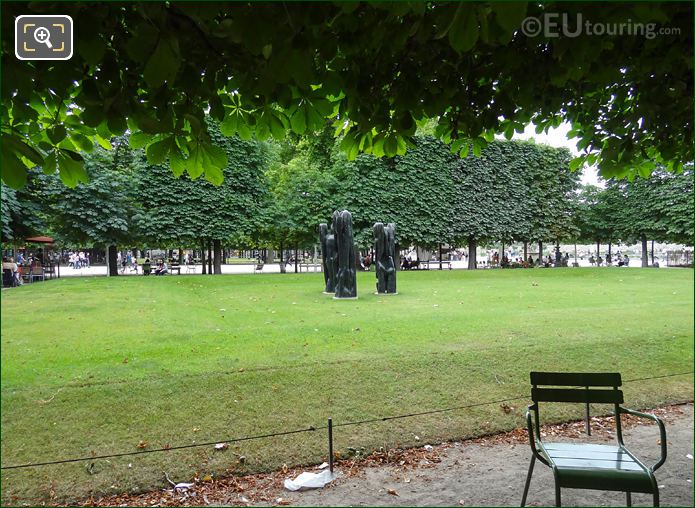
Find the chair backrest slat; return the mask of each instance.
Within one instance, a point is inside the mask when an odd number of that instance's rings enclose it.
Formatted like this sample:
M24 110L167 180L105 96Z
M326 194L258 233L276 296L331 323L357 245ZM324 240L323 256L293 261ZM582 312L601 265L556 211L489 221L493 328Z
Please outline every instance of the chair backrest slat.
M560 386L608 386L613 387L622 385L621 377L620 373L568 373L546 372L530 372L531 385Z
M604 390L580 388L575 389L539 388L532 388L532 392L531 397L534 402L556 402L579 403L600 403L623 404L623 391L614 389L610 390Z

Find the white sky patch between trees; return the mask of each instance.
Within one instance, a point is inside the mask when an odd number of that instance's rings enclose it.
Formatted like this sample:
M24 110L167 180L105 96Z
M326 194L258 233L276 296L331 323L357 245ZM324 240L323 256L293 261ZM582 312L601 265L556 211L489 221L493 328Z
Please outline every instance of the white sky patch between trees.
M573 156L578 156L579 152L576 147L576 140L569 139L567 135L571 127L569 123L563 122L559 127L550 129L547 133L536 134L534 124L528 124L523 134L515 133L512 139L521 140L527 140L534 139L536 143L548 145L554 147L564 147L569 149ZM595 185L601 187L605 186L602 180L599 179L596 167L585 167L582 172L581 183Z

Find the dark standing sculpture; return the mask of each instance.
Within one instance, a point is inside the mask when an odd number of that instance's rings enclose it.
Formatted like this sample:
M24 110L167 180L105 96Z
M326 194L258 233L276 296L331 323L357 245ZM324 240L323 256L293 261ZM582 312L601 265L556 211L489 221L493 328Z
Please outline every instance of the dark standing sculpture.
M349 211L345 210L341 212L334 212L333 217L333 231L335 236L337 247L337 269L335 289L335 294L334 298L357 298L356 275L355 252L353 237L353 232L352 217Z
M336 240L333 229L323 222L319 226L320 240L322 252L322 261L325 284L325 293L335 293L337 253Z
M374 241L376 274L377 282L376 286L378 294L396 294L396 276L395 253L395 223L390 223L386 226L380 222L376 222L373 228L375 240Z

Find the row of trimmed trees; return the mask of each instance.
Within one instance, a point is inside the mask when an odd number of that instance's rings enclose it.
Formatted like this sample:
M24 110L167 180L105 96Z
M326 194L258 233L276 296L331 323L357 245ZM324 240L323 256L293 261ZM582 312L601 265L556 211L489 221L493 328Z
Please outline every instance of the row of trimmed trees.
M375 221L396 222L399 245L435 246L442 243L468 246L470 268L475 268L476 245L487 242L557 242L570 240L590 242L644 241L648 239L692 244L692 168L679 175L657 173L649 180L609 181L605 189L586 187L579 192L578 175L568 170L569 151L526 142L493 141L479 157L453 155L442 142L427 136L418 137L405 156L383 160L364 154L349 162L341 152L327 129L310 137L291 137L278 144L222 137L213 124L212 141L224 150L228 163L220 187L205 180L173 175L166 165L150 165L142 151L130 147L127 138L115 138L112 151L97 148L85 156L90 182L69 190L55 175L33 174L28 186L17 192L3 187L3 241L36 233L50 233L67 245L135 247L145 245L170 248L194 248L209 252L210 273L221 273L222 247L267 247L281 250L315 245L318 223L326 221L335 208L353 211L356 243L364 249L371 244L371 227Z
M577 197L574 214L574 221L579 230L579 238L588 243L595 243L598 252L602 243L608 245L607 254L611 254L612 244L619 242L631 244L641 243L642 266L646 267L649 263L648 254L651 250L652 264L654 260L654 241L693 245L694 222L693 201L693 170L692 165L679 174L655 171L649 179L637 179L633 181L609 180L604 188L593 186L584 186ZM651 249L647 245L651 240Z
M385 160L361 154L353 161L346 160L327 134L296 143L292 140L286 141L284 150L269 172L275 190L274 203L278 215L292 219L276 232L285 243L314 244L316 223L325 221L334 209L347 209L353 212L356 244L363 249L372 243L372 226L376 221L394 222L398 225L397 235L400 246L415 245L431 248L443 243L454 246L466 245L473 255L468 257L471 268L476 266L475 253L477 244L494 241L555 242L577 234L572 221L573 197L578 186L579 175L568 170L569 151L527 142L493 142L477 157L471 154L464 158L454 154L440 141L428 136L420 136L404 156Z

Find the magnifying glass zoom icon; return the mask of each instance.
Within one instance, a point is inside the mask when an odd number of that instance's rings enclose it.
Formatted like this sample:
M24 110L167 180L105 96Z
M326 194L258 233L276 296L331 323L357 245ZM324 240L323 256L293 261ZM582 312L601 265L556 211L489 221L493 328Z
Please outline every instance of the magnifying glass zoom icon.
M34 38L38 43L42 44L46 44L48 48L52 48L52 45L50 41L50 32L47 28L43 27L38 27L34 32Z

